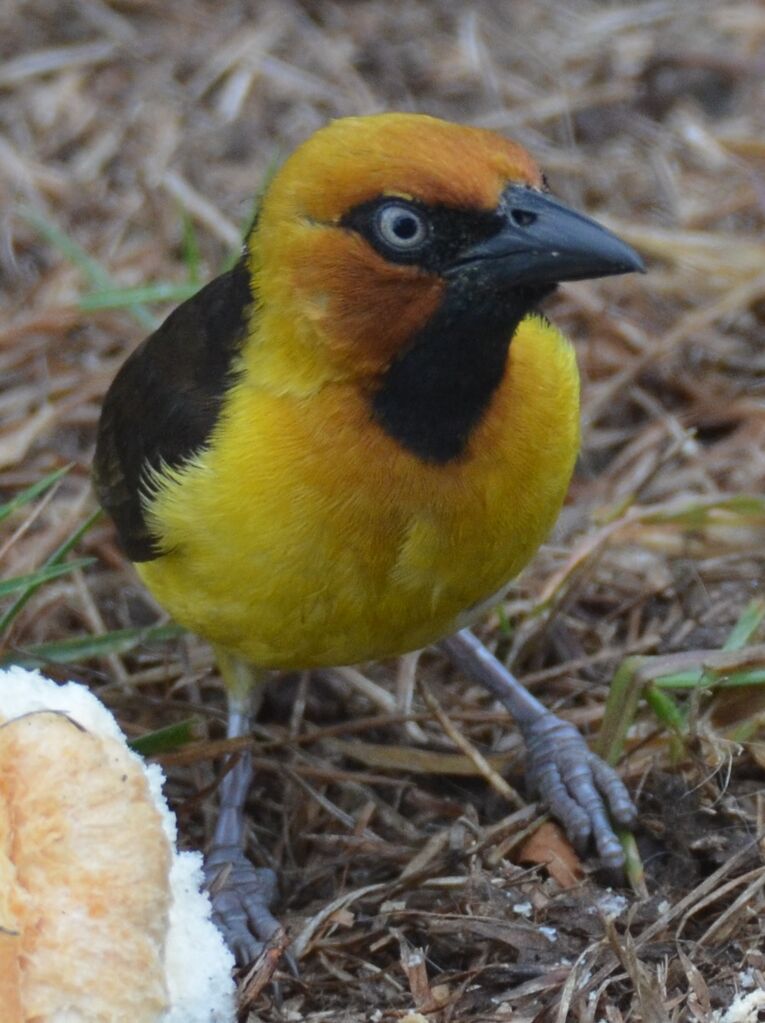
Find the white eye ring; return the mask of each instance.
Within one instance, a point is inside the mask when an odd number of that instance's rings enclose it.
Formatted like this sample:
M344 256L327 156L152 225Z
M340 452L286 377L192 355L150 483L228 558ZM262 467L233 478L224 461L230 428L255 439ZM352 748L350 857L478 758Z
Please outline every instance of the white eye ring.
M375 217L374 226L379 237L386 245L399 251L411 251L421 247L428 237L428 225L423 215L408 205L396 203L389 203L380 208Z

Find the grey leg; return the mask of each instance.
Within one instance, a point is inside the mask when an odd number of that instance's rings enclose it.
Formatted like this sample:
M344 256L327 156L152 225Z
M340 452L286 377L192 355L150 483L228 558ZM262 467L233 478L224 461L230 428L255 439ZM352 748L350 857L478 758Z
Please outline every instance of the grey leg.
M213 909L212 916L240 966L248 965L262 950L264 945L281 927L270 911L277 893L277 877L269 868L256 868L244 854L244 806L253 775L250 752L244 752L222 780L220 787L220 810L211 845L205 860L205 871ZM249 734L260 679L252 672L249 686L241 684L247 677L248 668L219 653L219 661L227 686L229 712L226 736L233 738Z
M623 783L614 770L591 751L576 728L548 711L486 648L467 628L454 635L437 644L458 667L489 690L506 708L516 721L527 746L527 776L531 790L538 795L564 827L569 837L579 850L584 850L591 836L604 865L618 870L624 866L624 853L610 821L624 827L635 825L637 812Z

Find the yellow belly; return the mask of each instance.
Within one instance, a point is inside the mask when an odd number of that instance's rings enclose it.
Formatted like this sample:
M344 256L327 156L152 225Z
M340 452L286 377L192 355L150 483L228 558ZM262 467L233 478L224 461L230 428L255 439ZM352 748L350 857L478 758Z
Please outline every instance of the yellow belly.
M535 316L522 322L511 344L508 371L464 457L443 467L421 463L371 423L368 402L351 383L327 385L311 397L267 392L250 383L239 383L232 391L210 446L194 463L165 477L148 510L168 554L136 567L148 587L178 621L209 640L261 666L281 669L352 663L389 656L428 644L467 622L472 610L502 589L530 559L556 519L568 485L578 446L578 379L572 349L554 328Z

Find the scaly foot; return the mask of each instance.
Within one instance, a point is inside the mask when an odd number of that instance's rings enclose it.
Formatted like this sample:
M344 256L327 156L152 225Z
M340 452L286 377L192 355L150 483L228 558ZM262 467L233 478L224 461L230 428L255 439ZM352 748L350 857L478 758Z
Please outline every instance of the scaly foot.
M223 935L239 966L244 967L253 961L261 952L265 943L280 929L280 924L270 911L277 894L277 880L275 872L268 868L256 868L237 845L215 845L205 860L205 874L213 908L212 919Z
M590 750L582 736L574 726L549 712L521 726L527 749L526 772L530 790L546 804L552 815L560 821L573 844L582 853L592 836L604 865L612 869L621 869L624 865L623 849L609 821L630 829L636 823L637 813L626 788L614 769Z
M437 644L454 663L486 688L503 703L515 720L527 746L527 772L531 788L563 825L570 840L581 850L592 836L599 854L608 868L621 869L624 864L624 854L611 822L631 828L637 820L637 812L624 785L614 770L590 750L575 727L552 714L533 696L513 676L467 628Z

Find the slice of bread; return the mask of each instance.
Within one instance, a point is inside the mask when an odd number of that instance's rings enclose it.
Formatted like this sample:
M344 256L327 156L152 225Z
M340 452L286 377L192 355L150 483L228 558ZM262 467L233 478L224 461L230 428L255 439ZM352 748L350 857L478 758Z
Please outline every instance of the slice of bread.
M175 823L162 794L162 773L130 751L112 716L86 688L72 683L60 687L36 673L14 668L0 674L0 997L4 1023L229 1023L234 1017L231 956L209 918L209 900L201 891L201 857L175 851Z

